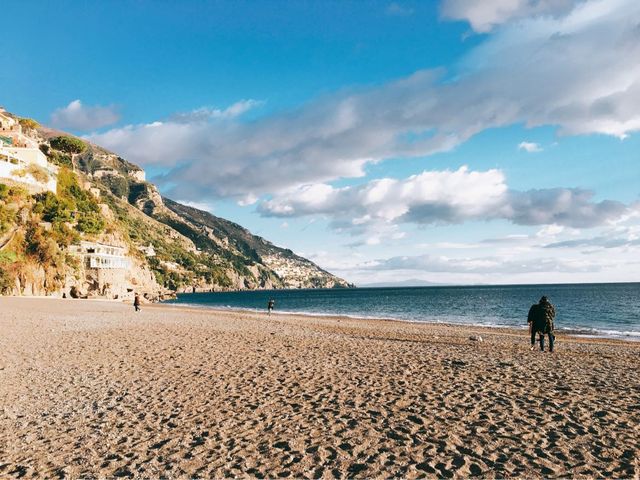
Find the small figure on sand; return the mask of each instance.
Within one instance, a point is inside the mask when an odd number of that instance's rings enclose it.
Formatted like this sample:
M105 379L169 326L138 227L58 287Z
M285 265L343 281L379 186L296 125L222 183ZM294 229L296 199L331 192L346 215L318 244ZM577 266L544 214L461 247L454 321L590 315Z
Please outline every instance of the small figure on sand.
M267 305L268 315L270 315L272 310L274 309L275 304L275 300L272 298L270 298Z
M549 342L549 352L553 352L554 342L555 338L554 329L555 309L546 296L542 296L538 303L531 306L528 315L528 321L530 333L531 345L531 350L535 349L535 338L537 333L539 336L540 350L544 352L544 336L548 334Z
M136 293L134 297L134 303L133 301L134 308L136 312L141 310L140 307L140 299L139 294Z

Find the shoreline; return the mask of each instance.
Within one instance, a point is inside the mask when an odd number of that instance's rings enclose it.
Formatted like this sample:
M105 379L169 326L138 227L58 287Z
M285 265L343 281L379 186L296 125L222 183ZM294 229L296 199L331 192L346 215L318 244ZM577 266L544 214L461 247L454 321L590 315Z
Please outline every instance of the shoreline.
M321 313L298 311L290 311L276 310L271 315L300 316L300 317L319 318L344 319L367 321L394 322L411 324L468 328L484 328L490 330L494 329L517 332L524 332L528 330L527 326L518 327L510 325L443 322L424 320L415 320L386 317L363 316L344 314ZM610 330L617 333L582 333L583 330L575 328L558 328L555 332L559 335L578 338L612 340L634 343L640 343L640 331L627 333ZM207 311L240 313L266 314L265 309L256 308L224 307L217 305L212 305L189 303L179 303L168 301L163 301L152 304L174 308L187 308L197 311L203 310ZM594 331L601 332L596 329L590 329Z

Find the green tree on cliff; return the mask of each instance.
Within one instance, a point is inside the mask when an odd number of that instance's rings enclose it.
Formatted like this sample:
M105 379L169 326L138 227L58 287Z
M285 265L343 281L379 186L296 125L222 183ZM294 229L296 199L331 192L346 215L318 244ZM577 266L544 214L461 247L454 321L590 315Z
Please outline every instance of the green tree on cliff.
M59 136L51 139L50 142L51 147L62 152L70 154L78 154L83 152L87 147L85 143L79 139L73 137L67 136Z
M19 123L23 129L28 131L31 130L36 130L40 126L38 122L36 120L29 118L20 118Z

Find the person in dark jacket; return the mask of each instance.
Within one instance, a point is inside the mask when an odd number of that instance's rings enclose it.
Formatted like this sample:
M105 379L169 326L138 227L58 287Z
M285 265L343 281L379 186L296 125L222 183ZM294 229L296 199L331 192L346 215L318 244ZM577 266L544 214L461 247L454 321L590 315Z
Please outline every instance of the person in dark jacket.
M275 305L275 301L272 297L271 299L269 299L267 307L268 311L268 315L270 315L272 310L273 310Z
M134 297L134 303L133 301L134 308L136 312L141 310L140 307L140 299L139 294L136 293Z
M554 331L555 307L549 301L546 296L543 296L538 303L531 306L528 316L528 321L530 330L531 346L532 351L535 347L535 340L536 334L539 334L540 348L544 352L544 336L547 335L549 339L549 351L553 353L554 342L555 338Z
M539 302L544 320L544 326L543 333L540 340L541 344L541 350L544 350L544 335L547 335L549 339L549 352L553 352L555 337L555 328L554 324L556 313L555 308L549 301L546 296L542 296Z
M541 319L542 317L539 304L536 303L531 306L528 315L527 321L529 325L529 329L531 345L530 349L534 351L536 339L536 335L541 332L543 327Z

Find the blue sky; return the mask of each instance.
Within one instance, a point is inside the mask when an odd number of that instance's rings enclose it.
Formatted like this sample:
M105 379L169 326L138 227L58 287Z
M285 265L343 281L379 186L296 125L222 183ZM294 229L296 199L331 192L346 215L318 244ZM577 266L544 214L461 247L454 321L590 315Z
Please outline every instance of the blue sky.
M485 0L443 0L430 2L247 2L18 2L3 6L4 33L10 44L0 52L2 65L11 65L0 73L1 102L8 110L85 137L144 167L166 196L198 206L235 221L270 240L313 259L322 266L358 284L415 280L443 283L511 283L605 281L639 281L640 224L640 64L640 6L634 0Z

